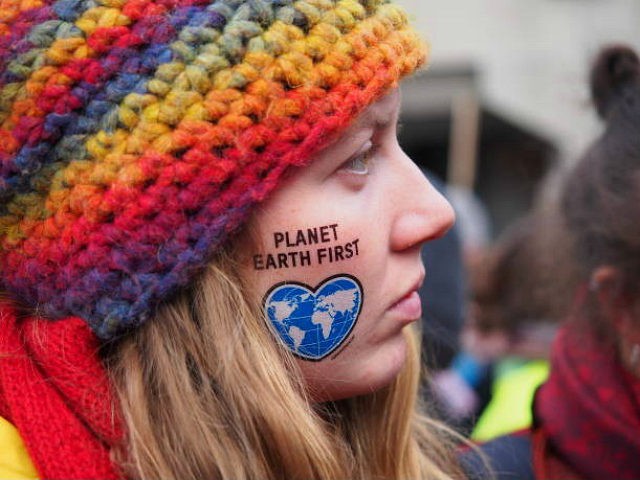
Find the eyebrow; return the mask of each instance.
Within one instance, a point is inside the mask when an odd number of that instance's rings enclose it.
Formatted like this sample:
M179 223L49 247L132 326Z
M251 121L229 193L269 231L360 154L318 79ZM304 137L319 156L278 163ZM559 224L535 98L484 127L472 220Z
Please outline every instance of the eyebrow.
M379 105L381 104L374 104L360 114L356 123L351 126L349 130L350 133L347 136L351 142L356 142L359 135L357 132L369 130L378 131L382 130L389 126L395 121L399 126L399 105L397 111L395 106L390 108L384 108ZM341 139L345 138L344 134L340 136Z
M394 110L389 111L386 109L382 111L379 109L374 108L372 109L368 109L363 116L359 125L360 128L372 127L376 129L381 129L386 127L390 125L396 118Z
M364 128L372 126L376 126L378 120L374 110L370 108L362 112L364 113L360 118L357 124L359 128Z

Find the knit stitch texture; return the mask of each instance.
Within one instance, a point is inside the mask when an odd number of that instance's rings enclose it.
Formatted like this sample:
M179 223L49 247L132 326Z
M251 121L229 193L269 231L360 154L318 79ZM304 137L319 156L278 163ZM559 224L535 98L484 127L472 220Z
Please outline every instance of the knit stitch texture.
M246 218L254 205L266 198L289 168L305 165L364 109L424 62L424 47L410 27L402 10L385 0L59 0L2 0L0 15L0 286L39 314L55 320L72 314L85 320L99 337L109 339L145 321L159 302L189 283Z
M49 479L82 480L92 479L111 480L123 478L117 467L112 461L111 450L124 442L124 433L115 396L98 353L99 345L98 339L81 319L72 317L56 322L50 322L38 317L19 317L12 306L0 300L0 351L4 353L0 357L0 415L16 426L39 473L39 478Z

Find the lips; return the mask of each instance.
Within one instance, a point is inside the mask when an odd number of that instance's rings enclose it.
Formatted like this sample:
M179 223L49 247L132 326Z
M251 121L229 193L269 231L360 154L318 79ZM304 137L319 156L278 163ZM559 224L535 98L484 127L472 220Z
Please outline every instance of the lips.
M422 309L420 297L418 291L425 276L421 275L418 281L415 282L412 287L389 308L390 312L397 314L403 319L409 321L417 320L422 314Z
M400 314L400 316L407 320L415 320L421 317L422 313L421 302L419 295L417 291L413 291L403 297L391 307L390 311L396 313Z

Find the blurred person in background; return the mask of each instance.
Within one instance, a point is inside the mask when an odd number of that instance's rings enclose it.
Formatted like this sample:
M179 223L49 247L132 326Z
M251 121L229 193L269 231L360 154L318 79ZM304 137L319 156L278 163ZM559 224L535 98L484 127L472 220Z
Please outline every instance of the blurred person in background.
M453 185L447 185L446 196L452 205L456 213L456 223L459 233L462 249L463 262L467 270L471 271L474 267L485 255L492 242L493 227L488 208L480 197L471 189L463 186Z
M483 441L531 424L531 402L536 388L546 379L548 372L548 354L556 329L557 322L565 316L570 301L571 267L564 259L562 244L563 233L554 212L537 211L522 218L500 236L496 243L474 261L470 278L471 297L468 319L461 336L462 350L456 357L450 369L434 377L434 387L449 416L458 419L458 424L466 426L473 439Z
M471 435L473 440L486 441L512 431L530 427L532 418L531 409L535 389L547 379L549 368L548 357L559 321L565 318L571 302L574 269L571 261L567 261L564 231L555 212L534 212L522 218L503 234L484 259L473 271L473 299L470 320L462 334L462 343L466 351L481 364L491 364L492 384L490 401L481 413Z
M422 261L429 271L420 290L423 314L422 321L422 342L423 360L430 371L437 371L447 368L459 349L459 337L464 323L466 290L466 273L463 258L463 245L458 217L456 223L445 235L426 244L422 250ZM448 199L450 189L433 173L423 170L424 174L439 192Z
M465 434L470 434L477 414L487 403L490 392L490 370L484 362L479 362L460 347L460 342L465 320L469 313L470 284L469 278L475 267L486 254L491 241L491 221L486 207L474 192L466 188L448 184L445 189L441 187L444 195L450 200L456 213L456 225L443 237L423 247L423 261L438 273L432 276L430 288L426 289L429 278L425 281L423 300L425 313L423 328L424 335L423 351L428 366L435 371L428 390L439 414L455 429ZM433 184L438 188L438 182Z
M613 46L603 50L595 61L591 73L591 92L598 114L606 124L606 130L578 163L569 178L563 195L562 210L572 236L574 257L580 267L581 279L568 320L560 330L552 348L550 377L536 393L533 410L534 422L530 431L501 437L483 446L499 478L583 480L636 480L640 477L640 308L640 60L634 50L621 46ZM472 478L485 478L474 453L462 457Z

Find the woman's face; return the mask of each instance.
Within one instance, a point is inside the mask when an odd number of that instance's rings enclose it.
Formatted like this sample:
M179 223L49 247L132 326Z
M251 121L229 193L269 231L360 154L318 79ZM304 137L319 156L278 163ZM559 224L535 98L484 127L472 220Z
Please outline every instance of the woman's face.
M248 223L251 239L245 239L247 256L242 259L243 274L262 307L277 341L295 354L312 397L317 401L333 400L371 392L391 382L403 365L407 348L402 330L421 316L420 300L417 292L426 274L419 254L422 244L443 234L453 223L454 215L451 207L400 148L396 136L400 97L398 91L393 91L366 110L339 140L317 155L309 166L296 171L256 212Z

